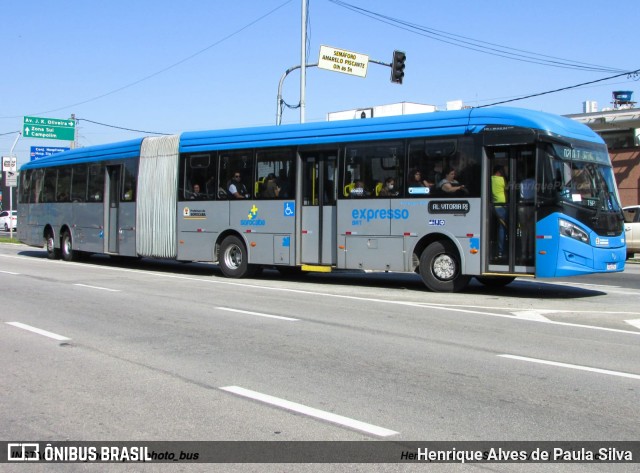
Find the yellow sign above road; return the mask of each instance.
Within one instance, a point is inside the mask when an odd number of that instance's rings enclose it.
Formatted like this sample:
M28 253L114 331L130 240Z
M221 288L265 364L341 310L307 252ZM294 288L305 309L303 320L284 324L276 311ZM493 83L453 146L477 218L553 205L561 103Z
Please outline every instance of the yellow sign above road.
M319 68L361 77L366 77L367 70L369 61L369 57L366 55L344 50L327 46L321 46L318 64Z

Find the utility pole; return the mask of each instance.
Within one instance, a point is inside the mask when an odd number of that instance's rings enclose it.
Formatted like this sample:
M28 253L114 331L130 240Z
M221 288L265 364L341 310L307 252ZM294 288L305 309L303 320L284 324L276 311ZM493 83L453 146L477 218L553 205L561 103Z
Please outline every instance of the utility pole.
M71 118L76 126L74 126L74 140L70 142L70 147L71 149L75 149L77 146L77 125L76 118L75 114L71 114Z
M305 123L305 116L306 98L305 94L306 82L306 39L307 9L307 0L301 0L302 4L301 9L302 9L301 30L301 56L300 95L300 123Z

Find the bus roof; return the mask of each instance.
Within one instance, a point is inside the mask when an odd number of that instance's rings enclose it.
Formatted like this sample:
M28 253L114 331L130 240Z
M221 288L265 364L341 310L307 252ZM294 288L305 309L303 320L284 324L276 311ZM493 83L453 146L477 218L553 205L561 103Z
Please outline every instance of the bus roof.
M135 158L139 156L142 142L144 138L137 138L137 139L109 144L99 145L75 149L58 153L48 157L35 160L25 164L21 168L22 170L36 168L81 163L105 161L105 160L127 158Z
M317 145L375 140L409 138L423 136L440 136L479 133L488 125L509 126L536 129L548 134L603 144L602 138L587 126L565 117L525 109L505 107L491 107L388 117L274 126L191 132L181 133L179 152L195 152L209 150L235 149L303 145ZM143 138L130 141L71 150L24 164L22 169L122 158L138 157Z
M603 143L602 139L593 131L585 125L567 118L542 112L506 107L475 108L456 111L436 112L388 117L312 123L212 131L190 132L182 133L180 141L180 152L188 152L221 149L236 149L258 147L269 147L299 145L318 145L334 143L428 136L459 135L467 133L479 133L488 125L511 126L535 129L572 139Z

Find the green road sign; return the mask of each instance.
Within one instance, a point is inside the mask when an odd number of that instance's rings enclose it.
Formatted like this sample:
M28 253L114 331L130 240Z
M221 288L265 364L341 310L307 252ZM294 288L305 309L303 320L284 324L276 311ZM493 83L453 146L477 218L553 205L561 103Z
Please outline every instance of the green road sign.
M61 119L34 117L24 116L23 135L26 138L53 139L68 141L74 141L75 137L75 121L71 119Z

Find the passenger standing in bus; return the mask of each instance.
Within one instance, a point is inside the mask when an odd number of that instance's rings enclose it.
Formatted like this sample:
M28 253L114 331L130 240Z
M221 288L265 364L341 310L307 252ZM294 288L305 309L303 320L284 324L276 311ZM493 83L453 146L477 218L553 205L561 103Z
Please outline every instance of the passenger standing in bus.
M241 172L237 171L233 173L233 177L229 184L228 189L229 194L233 197L237 199L245 199L250 197L248 193L245 185L241 181Z
M534 218L535 214L534 202L536 187L533 168L527 173L527 177L521 181L519 188L519 198L518 213L519 225L521 236L521 253L524 260L531 260L534 255L534 249L533 230L535 226Z
M496 215L498 219L497 237L498 239L497 258L502 259L505 253L506 233L508 222L508 210L506 205L507 201L506 194L506 184L504 167L497 163L493 168L493 174L491 178L492 201Z

